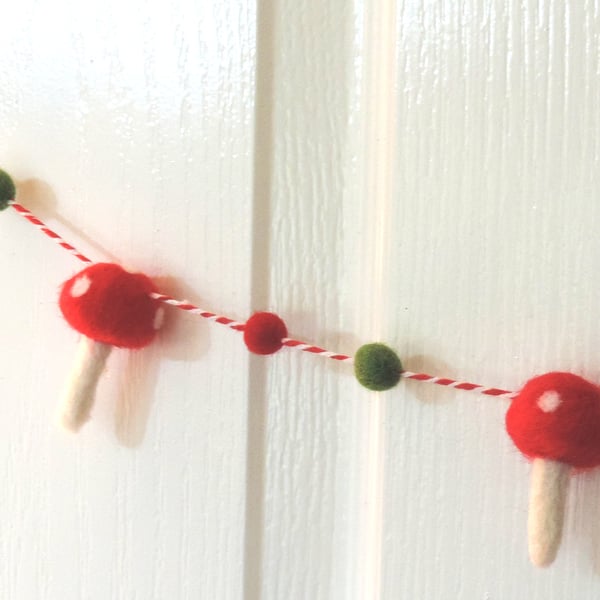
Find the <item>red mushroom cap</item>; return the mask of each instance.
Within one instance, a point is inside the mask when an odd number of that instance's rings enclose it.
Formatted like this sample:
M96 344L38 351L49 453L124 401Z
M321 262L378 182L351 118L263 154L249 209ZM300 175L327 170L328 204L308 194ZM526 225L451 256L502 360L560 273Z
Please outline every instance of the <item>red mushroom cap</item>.
M60 294L59 305L66 320L73 328L93 340L118 347L139 348L148 344L153 340L160 325L163 310L158 301L151 298L149 294L156 291L154 284L146 275L128 272L118 265L109 263L97 263L85 269L64 283Z
M513 401L506 414L506 428L515 445L522 453L531 458L544 458L564 463L579 468L589 468L600 465L600 388L593 384L574 374L552 372L529 380Z

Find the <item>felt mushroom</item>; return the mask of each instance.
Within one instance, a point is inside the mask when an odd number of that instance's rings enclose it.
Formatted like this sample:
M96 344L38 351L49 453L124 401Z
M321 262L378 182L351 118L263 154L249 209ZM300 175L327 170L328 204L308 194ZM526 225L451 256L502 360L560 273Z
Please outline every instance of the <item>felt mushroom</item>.
M67 383L60 411L60 421L65 428L76 432L89 418L94 401L96 387L108 357L113 347L140 348L151 343L162 323L163 309L158 301L149 295L157 290L152 281L143 274L128 272L118 265L109 263L98 263L86 268L63 284L59 301L60 308L67 322L82 335L76 360Z
M591 468L600 465L600 387L573 374L553 372L536 377L527 382L511 404L506 416L506 426L508 433L519 450L532 460L528 524L528 542L531 561L538 566L546 566L552 563L560 545L563 527L565 503L570 475L574 470Z

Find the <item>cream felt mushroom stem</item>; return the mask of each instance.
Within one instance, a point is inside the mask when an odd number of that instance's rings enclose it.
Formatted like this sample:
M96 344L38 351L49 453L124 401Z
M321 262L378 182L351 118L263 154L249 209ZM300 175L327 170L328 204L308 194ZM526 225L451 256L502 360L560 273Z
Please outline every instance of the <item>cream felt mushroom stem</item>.
M113 346L95 341L83 335L79 342L77 355L65 387L64 393L59 415L60 424L69 431L76 432L89 420L91 411L94 403L97 385Z
M518 449L532 460L528 523L528 544L530 561L537 566L546 567L554 561L561 543L568 487L571 474L577 469L587 469L600 465L600 388L580 377L570 373L558 373L554 372L532 378L516 396L507 412L506 419L507 430Z
M75 432L89 419L94 402L97 385L113 347L136 349L147 345L153 340L162 322L163 310L159 302L149 295L157 291L151 280L143 274L126 272L121 266L110 263L99 263L88 267L67 281L62 287L59 303L62 312L68 323L82 335L76 359L67 382L60 410L59 420L67 430Z
M528 520L528 543L530 559L533 564L541 567L549 565L553 562L561 544L567 491L572 467L563 463L536 457L532 463Z

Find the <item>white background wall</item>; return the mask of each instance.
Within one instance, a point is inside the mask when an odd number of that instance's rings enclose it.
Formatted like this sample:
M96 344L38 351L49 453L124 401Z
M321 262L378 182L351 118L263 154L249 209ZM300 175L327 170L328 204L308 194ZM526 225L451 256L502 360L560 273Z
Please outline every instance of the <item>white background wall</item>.
M0 165L18 179L19 199L96 260L115 260L156 277L162 290L241 320L257 309L274 309L286 319L292 335L350 354L362 343L381 339L397 349L406 367L516 390L529 376L553 369L570 370L598 381L600 226L599 184L600 128L600 5L595 0L513 1L388 0L381 2L263 0L88 2L26 0L4 7L0 53ZM505 402L410 382L380 396L360 390L347 367L288 351L266 359L248 356L238 334L172 310L160 341L139 353L115 352L99 391L93 419L77 437L61 432L54 422L58 397L78 340L57 311L57 287L82 266L8 210L0 215L3 328L0 382L0 598L15 600L374 598L419 600L592 599L600 595L600 475L594 471L577 476L570 491L565 541L554 566L538 571L528 564L525 531L529 467L504 433Z

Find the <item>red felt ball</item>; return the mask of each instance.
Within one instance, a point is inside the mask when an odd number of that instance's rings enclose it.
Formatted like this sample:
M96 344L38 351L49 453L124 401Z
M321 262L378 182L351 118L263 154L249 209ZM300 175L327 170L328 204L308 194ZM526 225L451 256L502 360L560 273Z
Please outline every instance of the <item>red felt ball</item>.
M519 450L530 458L546 458L581 468L588 468L600 465L600 388L578 376L570 373L553 372L530 379L511 403L506 415L506 430Z
M73 328L93 340L118 347L137 348L145 346L153 340L161 323L163 310L159 302L151 298L148 294L157 291L152 281L143 274L128 272L118 265L109 263L97 263L83 270L63 284L59 300L59 306L66 320Z
M277 352L283 345L282 340L287 337L287 329L285 323L280 317L273 313L265 312L258 312L251 316L246 323L244 327L244 341L250 352L262 355L267 355Z

